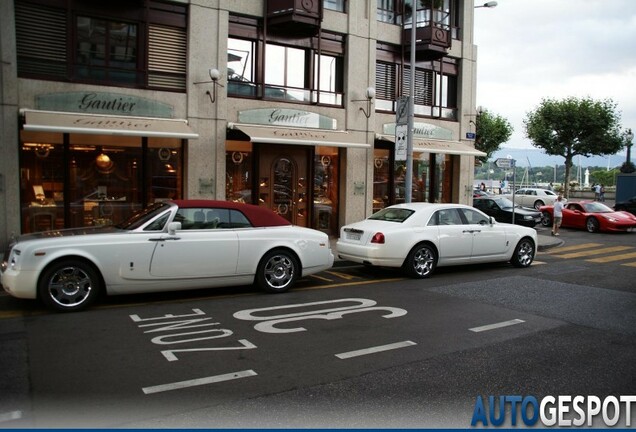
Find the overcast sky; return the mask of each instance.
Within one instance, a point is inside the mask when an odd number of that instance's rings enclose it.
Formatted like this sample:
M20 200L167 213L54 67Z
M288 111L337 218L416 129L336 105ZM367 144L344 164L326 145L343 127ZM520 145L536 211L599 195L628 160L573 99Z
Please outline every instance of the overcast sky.
M630 128L636 132L636 0L498 0L497 8L475 8L475 43L478 47L477 68L477 104L507 119L514 128L512 138L501 147L531 148L532 144L525 136L523 120L528 112L536 110L543 98L563 99L570 96L598 99L613 99L621 116L622 129ZM476 6L486 1L475 0Z

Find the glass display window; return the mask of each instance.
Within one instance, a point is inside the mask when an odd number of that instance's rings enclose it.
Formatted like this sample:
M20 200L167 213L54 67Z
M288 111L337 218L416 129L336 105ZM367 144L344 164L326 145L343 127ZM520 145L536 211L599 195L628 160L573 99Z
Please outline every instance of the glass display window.
M319 146L315 148L314 159L313 204L313 217L312 228L317 229L332 235L337 235L338 225L337 219L339 202L339 149L336 147ZM305 195L299 199L308 199Z
M254 203L252 196L253 181L252 177L253 163L253 151L251 142L228 140L226 144L226 200L230 201L246 203Z

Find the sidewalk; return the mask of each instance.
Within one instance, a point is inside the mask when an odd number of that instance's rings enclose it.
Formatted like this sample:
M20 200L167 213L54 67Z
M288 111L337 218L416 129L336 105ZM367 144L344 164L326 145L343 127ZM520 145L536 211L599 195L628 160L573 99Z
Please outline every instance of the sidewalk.
M544 251L554 247L560 246L564 242L559 237L555 237L550 235L546 235L538 234L538 251ZM330 237L330 242L332 251L335 257L334 266L340 265L344 265L345 261L341 259L337 256L337 251L336 247L337 237Z

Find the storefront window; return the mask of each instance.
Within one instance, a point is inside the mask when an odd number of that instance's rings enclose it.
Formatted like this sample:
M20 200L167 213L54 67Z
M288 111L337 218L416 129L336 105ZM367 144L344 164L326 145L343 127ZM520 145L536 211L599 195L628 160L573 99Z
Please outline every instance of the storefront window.
M226 145L226 200L230 201L246 203L252 203L252 181L251 174L253 167L252 161L253 159L252 146L251 142L239 141L233 141L227 140Z
M146 169L147 175L145 184L149 193L147 203L150 204L154 202L162 201L172 199L181 199L183 187L182 166L183 154L180 140L167 138L148 138L148 147L146 163ZM139 191L135 190L133 196L140 196Z
M63 135L50 133L46 134L27 133L23 131L20 155L20 165L21 211L23 231L24 233L63 228L65 224L64 215L64 156Z
M27 233L55 229L116 224L126 219L149 203L160 200L182 198L182 141L178 139L168 139L121 136L82 134L57 134L21 131L21 152L20 156L22 219L22 232Z
M374 169L373 192L373 212L376 212L389 205L390 205L390 196L389 192L390 172L391 163L390 156L391 151L387 149L375 148L374 151Z
M313 211L313 222L312 227L332 235L336 235L338 230L338 222L337 217L338 213L339 181L339 153L337 147L316 147L314 161L314 188Z

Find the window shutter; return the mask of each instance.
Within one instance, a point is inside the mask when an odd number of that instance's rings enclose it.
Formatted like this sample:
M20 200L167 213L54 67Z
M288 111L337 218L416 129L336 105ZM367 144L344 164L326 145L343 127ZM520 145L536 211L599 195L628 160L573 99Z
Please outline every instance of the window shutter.
M395 65L389 63L377 62L376 65L376 96L378 99L391 100L395 100L396 88L396 70Z
M149 24L149 31L148 58L148 83L149 87L183 90L186 88L186 72L187 38L186 29L153 24Z
M45 7L38 5L32 5L17 1L15 6L16 43L18 76L50 76L65 79L67 75L67 35L65 10Z
M415 81L414 102L416 105L433 106L433 71L416 69L415 72ZM407 95L410 93L410 67L405 67L403 75L404 94Z

